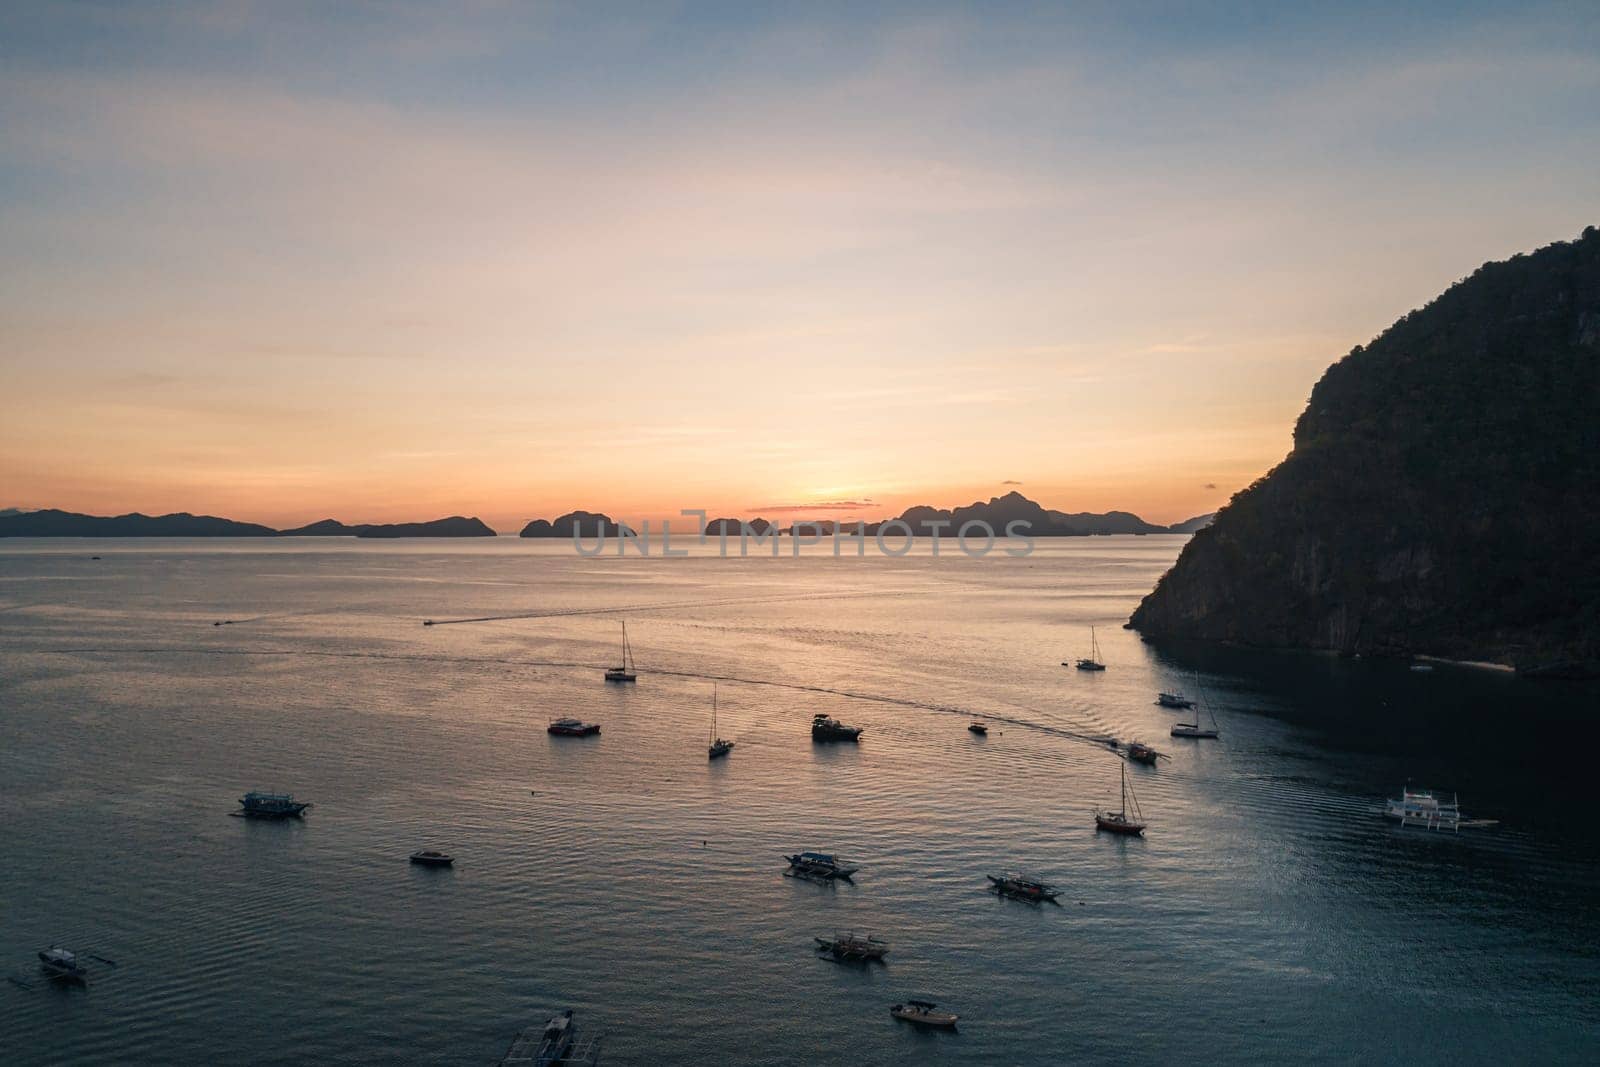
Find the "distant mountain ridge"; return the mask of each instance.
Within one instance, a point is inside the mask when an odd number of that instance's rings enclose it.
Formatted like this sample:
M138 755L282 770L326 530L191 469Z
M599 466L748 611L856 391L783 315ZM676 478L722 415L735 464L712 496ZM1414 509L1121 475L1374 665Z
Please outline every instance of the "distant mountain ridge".
M421 537L468 537L495 536L495 532L477 519L457 516L420 523L346 525L330 519L282 532L260 524L183 513L149 516L138 513L107 517L49 509L38 511L0 513L0 537L91 537L95 538L196 537L351 536L365 538Z
M1528 674L1600 676L1600 490L1600 230L1589 226L1579 239L1486 265L1329 367L1295 426L1293 449L1282 463L1238 495L1187 544L1175 564L1134 612L1129 625L1148 637L1200 639L1254 646L1322 649L1351 654L1426 655L1512 664Z

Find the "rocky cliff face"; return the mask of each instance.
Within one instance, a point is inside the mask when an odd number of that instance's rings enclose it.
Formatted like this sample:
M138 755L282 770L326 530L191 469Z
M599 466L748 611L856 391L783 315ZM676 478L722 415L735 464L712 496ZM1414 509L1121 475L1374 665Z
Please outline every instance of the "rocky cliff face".
M1600 660L1600 232L1591 227L1577 240L1486 266L1329 368L1294 429L1294 448L1282 464L1233 499L1191 542L1129 622L1145 635L1380 654L1420 653L1512 663L1523 669L1593 671Z

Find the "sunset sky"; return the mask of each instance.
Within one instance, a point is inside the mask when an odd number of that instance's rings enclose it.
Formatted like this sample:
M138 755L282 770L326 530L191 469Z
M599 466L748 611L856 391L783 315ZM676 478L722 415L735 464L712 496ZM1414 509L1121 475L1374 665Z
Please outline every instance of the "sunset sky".
M1091 5L412 4L10 4L0 19L0 505L110 512L187 510L284 525L330 516L357 521L477 514L501 530L580 506L638 518L695 506L737 516L834 501L870 502L869 519L914 503L957 504L1015 489L1063 511L1126 509L1165 523L1212 509L1284 456L1295 418L1325 366L1485 261L1532 249L1600 222L1600 8L1594 6L1410 5Z

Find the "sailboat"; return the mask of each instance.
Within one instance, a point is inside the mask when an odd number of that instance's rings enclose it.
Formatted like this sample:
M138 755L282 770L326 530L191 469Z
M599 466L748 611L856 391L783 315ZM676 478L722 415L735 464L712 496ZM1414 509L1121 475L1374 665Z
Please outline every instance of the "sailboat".
M1197 710L1194 723L1177 723L1171 729L1171 736L1179 738L1204 739L1216 739L1220 737L1214 714L1202 698L1201 702L1211 722L1209 729L1201 725L1201 716Z
M619 666L605 669L605 680L609 682L635 682L637 677L631 649L626 630L626 624L625 619L622 623L622 660Z
M715 759L727 755L733 746L734 742L722 739L717 736L716 725L716 713L717 707L716 688L714 684L713 693L713 714L709 738L708 759Z
M1075 662L1076 669L1083 671L1105 671L1105 664L1101 659L1101 655L1095 635L1094 627L1091 627L1091 646L1090 655L1085 658L1080 658Z
M1097 809L1094 813L1097 829L1127 835L1142 835L1146 825L1142 817L1137 801L1126 781L1126 763L1120 765L1122 773L1121 780L1121 810L1114 812L1106 812Z

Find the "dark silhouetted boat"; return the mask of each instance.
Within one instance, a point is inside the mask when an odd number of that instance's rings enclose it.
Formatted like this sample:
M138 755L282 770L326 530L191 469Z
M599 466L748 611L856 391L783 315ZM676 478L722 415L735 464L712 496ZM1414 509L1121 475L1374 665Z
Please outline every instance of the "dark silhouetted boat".
M629 640L627 634L625 620L622 624L622 653L620 665L606 669L604 677L607 682L635 682L637 676Z
M788 873L812 878L849 880L860 868L846 866L840 863L834 855L815 852L801 852L794 855L784 856L790 865Z
M595 723L587 723L575 718L568 717L552 720L546 729L549 734L560 736L579 737L600 734L600 725Z
M1143 764L1154 765L1162 754L1151 747L1140 742L1134 741L1129 743L1127 753L1128 759Z
M1126 778L1126 767L1123 763L1120 767L1121 773L1121 809L1114 812L1096 810L1094 814L1097 830L1103 830L1114 833L1137 836L1142 835L1146 827L1139 809L1137 799L1128 785Z
M591 1067L599 1060L599 1038L579 1036L570 1008L554 1017L542 1027L531 1027L518 1034L505 1054L498 1062L498 1067Z
M815 938L819 951L827 954L838 960L862 962L881 961L889 950L889 943L871 936L861 937L852 932L848 934L837 934L831 939Z
M998 894L1037 903L1054 902L1059 895L1059 891L1041 881L1016 875L998 876L988 875L989 880Z
M932 1028L954 1029L959 1017L952 1013L938 1011L935 1003L918 1000L910 1000L902 1004L894 1004L889 1011L897 1019Z
M714 684L713 693L713 713L709 735L708 758L713 760L727 755L734 746L734 742L718 737L716 728L717 710L717 692Z
M434 850L420 850L411 854L409 858L411 863L431 867L448 867L453 865L453 857L445 853Z
M1104 671L1106 667L1102 659L1093 627L1091 627L1091 647L1090 654L1086 657L1078 659L1075 664L1076 669L1083 671Z
M1157 700L1157 704L1163 707L1182 710L1193 708L1195 704L1194 700L1186 697L1179 693L1159 692Z
M50 979L73 983L87 982L88 970L80 961L77 953L58 946L52 946L37 953L41 968Z
M968 727L969 731L977 735L986 736L988 732L986 724L979 722L972 722Z
M240 798L241 814L251 818L299 818L312 805L307 802L297 802L291 794L280 794L251 791Z
M811 730L814 741L857 741L863 729L846 725L824 713L817 713L814 717Z

